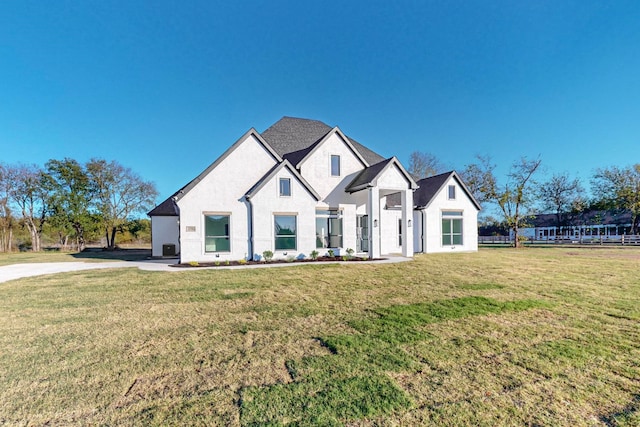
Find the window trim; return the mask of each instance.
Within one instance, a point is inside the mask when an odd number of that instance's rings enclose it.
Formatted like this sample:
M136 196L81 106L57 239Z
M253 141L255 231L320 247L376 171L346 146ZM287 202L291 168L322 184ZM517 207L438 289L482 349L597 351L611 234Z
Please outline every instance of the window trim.
M338 177L341 176L341 156L336 154L331 154L330 157L330 176ZM334 159L337 159L337 165L336 163L337 169L337 174L334 173Z
M292 195L291 178L281 177L280 177L278 181L278 189L279 197L291 197ZM288 194L284 194L283 191L282 183L284 182L287 181L288 183Z
M443 247L448 246L453 247L457 247L464 246L464 215L463 211L446 210L441 212L441 234L441 246ZM445 221L449 221L450 232L445 235L449 237L450 243L445 243L444 241L445 237L444 224ZM454 233L453 221L460 221L460 233ZM460 239L460 243L455 243L454 237L459 235Z
M316 209L315 223L316 225L316 249L329 249L342 248L344 244L344 218L342 209L336 208L328 208L326 209ZM326 221L327 231L327 235L320 235L317 228L318 224L318 220L322 220ZM340 234L332 234L331 220L340 220ZM340 246L331 246L331 241L332 237L339 237L340 241ZM318 241L320 238L323 244L322 246L318 246ZM327 243L326 247L324 244L325 240Z
M448 200L456 200L456 186L454 185L448 185L448 191L447 196ZM452 195L453 192L453 197Z
M203 250L204 254L228 253L232 253L232 246L231 231L232 227L231 222L232 222L231 217L232 216L230 212L203 212ZM227 236L212 236L207 235L207 217L214 217L212 216L224 217L228 217L227 228ZM229 250L221 250L211 251L207 250L207 238L224 238L227 237L229 244Z
M297 243L298 232L297 234L298 223L297 219L299 215L296 213L273 213L273 237L274 251L297 251L298 241ZM278 217L294 217L294 235L277 235L276 218ZM294 248L286 248L282 249L277 247L277 239L280 238L294 238Z

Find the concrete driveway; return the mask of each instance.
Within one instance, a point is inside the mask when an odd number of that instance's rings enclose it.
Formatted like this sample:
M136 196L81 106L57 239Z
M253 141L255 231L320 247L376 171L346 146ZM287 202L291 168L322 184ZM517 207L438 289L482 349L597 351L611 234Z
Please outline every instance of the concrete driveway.
M177 259L164 259L162 260L126 261L102 262L67 262L35 263L15 264L4 266L0 266L0 283L27 277L86 270L117 268L129 268L136 267L141 270L150 271L161 271L168 272L191 271L205 269L236 269L259 268L291 267L293 266L314 265L309 263L281 263L238 266L220 266L214 267L178 268L169 266L176 263ZM370 261L361 261L364 263L393 263L407 261L412 259L396 256L391 256L382 260ZM349 263L351 262L337 261L335 263Z

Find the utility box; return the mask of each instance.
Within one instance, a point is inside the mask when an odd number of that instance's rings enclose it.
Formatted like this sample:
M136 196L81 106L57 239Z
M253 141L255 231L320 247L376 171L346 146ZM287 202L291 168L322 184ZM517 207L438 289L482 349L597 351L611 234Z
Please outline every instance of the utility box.
M176 245L174 244L163 244L162 247L162 256L165 257L171 257L176 256Z

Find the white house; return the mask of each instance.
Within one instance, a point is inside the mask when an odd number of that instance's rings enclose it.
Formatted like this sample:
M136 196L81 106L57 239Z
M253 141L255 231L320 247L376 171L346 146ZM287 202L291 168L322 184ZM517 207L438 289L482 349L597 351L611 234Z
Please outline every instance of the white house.
M419 251L456 250L473 250L477 248L477 205L456 174L450 173L437 191L422 196L417 184L395 157L385 159L347 136L339 129L314 120L284 117L261 134L252 128L197 177L151 211L153 256L179 255L181 262L205 262L260 258L265 250L273 251L274 258L307 257L314 249L323 255L331 248L338 255L350 248L373 259L391 252L413 257L415 243ZM458 189L453 198L449 197L452 186ZM416 189L418 197L418 203L413 203ZM403 240L408 234L416 237Z
M451 171L417 181L419 187L414 194L414 208L412 226L415 252L429 253L463 251L478 251L478 234L477 219L480 206L456 172ZM396 194L387 198L387 205L386 216L393 220L397 221L398 217L399 199ZM388 251L394 253L394 248L390 238L386 238ZM401 236L395 244L399 243Z

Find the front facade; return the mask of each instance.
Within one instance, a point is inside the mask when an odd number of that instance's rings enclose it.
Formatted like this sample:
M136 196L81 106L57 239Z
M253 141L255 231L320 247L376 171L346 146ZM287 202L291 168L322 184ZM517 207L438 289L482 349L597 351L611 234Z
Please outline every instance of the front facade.
M374 259L386 253L400 253L405 256L414 256L414 238L388 240L391 235L413 235L414 211L413 194L419 187L395 157L385 159L343 134L338 127L332 128L319 121L284 117L261 134L252 128L196 178L151 211L153 257L179 255L181 262L220 262L243 259L261 259L263 252L272 251L275 259L309 257L314 250L323 255L331 250L338 256L350 249ZM399 201L388 210L387 197L392 195Z

